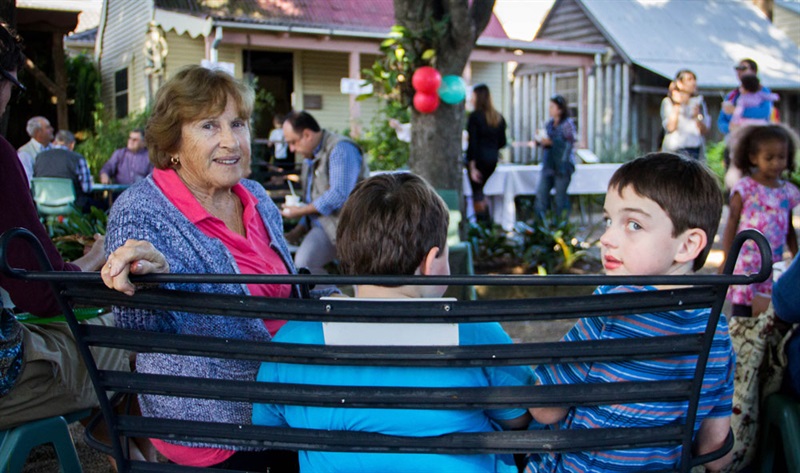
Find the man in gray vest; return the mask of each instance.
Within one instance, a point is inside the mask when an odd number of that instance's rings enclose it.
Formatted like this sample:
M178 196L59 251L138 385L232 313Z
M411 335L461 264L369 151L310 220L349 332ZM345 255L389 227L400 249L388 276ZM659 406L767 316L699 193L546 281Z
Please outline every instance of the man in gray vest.
M283 122L284 139L291 151L303 157L301 177L304 205L285 205L282 212L284 217L291 219L301 219L299 229L308 231L295 254L295 265L299 268L305 267L315 274L325 274L324 266L335 259L336 250L335 245L336 230L339 222L339 212L357 183L369 176L369 171L361 150L352 140L320 128L318 122L306 111L288 113ZM291 244L296 233L286 235Z

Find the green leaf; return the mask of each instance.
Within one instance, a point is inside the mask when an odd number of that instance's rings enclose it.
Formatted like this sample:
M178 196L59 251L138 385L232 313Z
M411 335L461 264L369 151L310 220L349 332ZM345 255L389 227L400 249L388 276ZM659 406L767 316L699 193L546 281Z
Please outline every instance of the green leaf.
M423 60L427 61L431 59L436 55L436 51L433 49L428 49L423 52L423 53L421 57Z
M383 48L391 46L397 43L397 38L388 38L382 42L380 46Z

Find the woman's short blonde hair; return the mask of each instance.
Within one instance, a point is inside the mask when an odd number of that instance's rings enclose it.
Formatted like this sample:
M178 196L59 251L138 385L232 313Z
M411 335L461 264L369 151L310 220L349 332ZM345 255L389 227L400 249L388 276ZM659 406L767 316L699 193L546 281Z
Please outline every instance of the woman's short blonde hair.
M177 151L181 142L181 132L183 124L211 115L218 115L224 111L229 96L233 98L238 113L242 119L248 120L252 114L255 94L251 87L235 79L226 72L219 70L212 70L199 66L190 66L181 70L161 87L157 94L155 104L146 126L145 137L148 147L150 160L157 169L169 168L171 155Z

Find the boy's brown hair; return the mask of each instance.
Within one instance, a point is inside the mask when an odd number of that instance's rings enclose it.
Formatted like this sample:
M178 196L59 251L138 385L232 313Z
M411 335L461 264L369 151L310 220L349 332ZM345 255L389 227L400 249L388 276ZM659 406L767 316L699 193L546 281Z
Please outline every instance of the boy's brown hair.
M432 247L445 248L449 218L449 212L444 202L427 182L419 176L404 172L376 175L359 183L349 197L342 210L337 231L337 255L343 275L413 275Z
M699 161L670 153L650 153L622 165L613 175L608 186L609 191L614 189L621 195L624 188L629 187L640 196L653 200L668 214L673 226L672 236L676 237L690 228L698 228L703 230L707 237L706 247L699 253L693 264L693 270L697 271L704 265L719 225L723 203L722 192L716 178L707 167Z
M760 145L766 142L773 141L782 141L787 143L787 171L792 172L795 168L795 156L797 147L798 137L794 131L782 124L757 125L752 125L736 130L735 148L733 149L732 160L736 167L741 170L744 175L751 175L753 166L750 159L751 155L756 154Z

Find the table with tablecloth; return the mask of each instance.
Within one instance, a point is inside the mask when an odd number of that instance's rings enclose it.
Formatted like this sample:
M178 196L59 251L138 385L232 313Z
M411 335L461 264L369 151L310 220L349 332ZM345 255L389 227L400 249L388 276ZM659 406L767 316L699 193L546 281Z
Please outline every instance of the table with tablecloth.
M494 221L499 224L507 231L513 230L516 220L516 212L515 197L519 195L535 195L541 172L541 165L530 165L500 164L484 186L484 193ZM613 174L621 165L620 163L605 163L601 164L578 164L568 187L568 195L586 195L605 194L609 180ZM471 199L471 190L465 171L464 176L464 195Z

